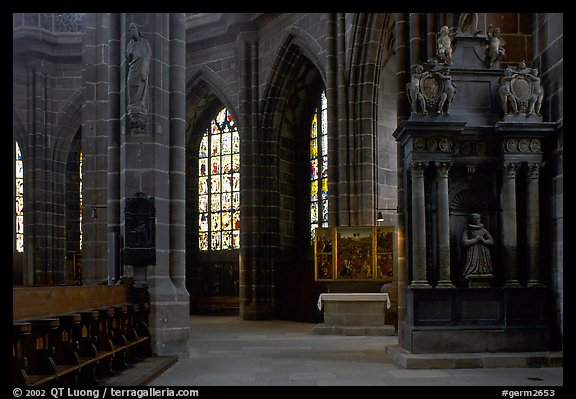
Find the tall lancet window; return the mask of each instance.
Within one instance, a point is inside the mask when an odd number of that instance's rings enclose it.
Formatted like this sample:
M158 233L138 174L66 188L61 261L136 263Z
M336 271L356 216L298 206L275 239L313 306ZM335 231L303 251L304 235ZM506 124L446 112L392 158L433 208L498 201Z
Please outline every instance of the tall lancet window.
M310 207L311 237L314 238L314 232L316 227L328 227L328 153L327 118L327 101L325 91L323 91L320 99L320 103L315 110L312 122L310 134L310 172L311 188Z
M83 239L83 232L82 228L83 216L83 159L83 155L81 150L79 153L79 246L80 250L82 249Z
M239 134L231 114L224 107L211 122L209 127L202 137L199 152L199 250L204 251L213 251L239 249L240 245L240 143Z
M24 252L24 177L22 155L18 142L15 142L15 217L16 219L15 224L16 252Z

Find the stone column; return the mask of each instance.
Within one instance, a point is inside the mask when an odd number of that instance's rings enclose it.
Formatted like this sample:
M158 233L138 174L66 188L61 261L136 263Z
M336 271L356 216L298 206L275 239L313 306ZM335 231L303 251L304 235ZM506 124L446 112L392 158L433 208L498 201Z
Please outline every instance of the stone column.
M121 14L114 13L109 16L109 34L107 50L108 58L108 94L107 109L108 115L107 132L108 136L107 141L107 208L108 250L108 284L115 284L114 276L124 274L120 262L120 242L122 214L120 192L120 111L118 105L121 101L120 91L121 85L121 78L120 67L122 59L123 50L120 43L121 33Z
M406 239L407 228L407 203L406 199L407 171L407 165L404 164L404 148L401 143L397 143L398 208L398 274L397 278L398 284L398 314L399 344L403 345L403 326L405 323L407 310L406 299L406 289L408 282L408 274L406 256L408 252L407 244L410 240ZM408 14L404 13L396 13L395 18L394 38L395 37L397 92L396 98L397 116L397 123L399 124L410 116L410 106L405 91L406 84L409 80L409 72L410 68L408 52L409 48L409 31Z
M121 111L120 170L120 193L123 225L122 232L126 229L124 218L125 199L139 192L154 198L156 210L155 241L156 264L127 268L127 272L132 272L137 281L146 281L149 286L151 306L149 322L152 338L152 352L159 355L183 353L188 352L189 318L189 296L185 286L185 116L185 17L183 13L125 13L121 17L122 51L120 106ZM127 87L129 68L125 52L132 37L130 27L132 23L136 24L142 40L148 41L150 50L149 67L142 72L148 72L148 91L142 108L129 107L128 91L135 87Z
M452 162L446 161L436 163L437 169L437 187L438 215L438 255L439 277L437 288L450 288L454 287L450 274L450 230L449 209L448 186L448 176L449 170L452 166Z
M415 288L429 288L430 286L426 278L426 236L425 213L424 171L427 163L421 162L413 162L410 166L412 177L412 269L413 273L410 287Z
M527 285L531 287L541 286L543 285L540 279L540 239L539 190L539 173L544 164L540 163L527 163L527 197L526 220L528 256L528 274Z
M108 261L107 252L109 251L107 235L108 225L108 208L98 209L98 218L92 220L90 205L106 206L108 197L107 186L109 177L107 168L109 155L106 150L109 143L109 121L110 115L109 94L114 88L109 86L110 80L109 72L111 68L109 63L117 60L109 58L108 48L112 33L109 24L112 15L101 13L86 13L82 54L82 94L83 98L81 110L82 116L83 187L84 216L83 220L82 279L85 284L97 284L108 280Z
M517 265L517 219L516 196L516 174L520 163L508 162L503 163L503 178L502 193L503 199L502 222L503 260L503 264L505 271L505 287L519 287Z

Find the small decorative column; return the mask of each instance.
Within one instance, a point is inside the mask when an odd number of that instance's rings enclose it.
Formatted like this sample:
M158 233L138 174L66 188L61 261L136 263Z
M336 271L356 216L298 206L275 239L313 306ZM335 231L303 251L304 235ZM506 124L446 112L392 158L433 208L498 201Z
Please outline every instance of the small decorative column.
M527 285L530 287L542 286L540 279L540 248L539 199L539 173L544 164L540 163L527 163L527 201L526 218L528 257L528 274Z
M502 222L503 262L505 270L505 287L519 287L517 264L517 219L516 196L516 174L520 164L506 161L503 165L503 180L502 193L503 199Z
M425 214L424 170L426 166L426 162L412 162L410 166L412 177L412 249L413 262L412 264L413 272L412 281L410 285L411 288L429 288L430 286L426 278L426 237Z
M437 170L437 188L438 210L438 255L439 277L437 288L453 288L454 286L451 280L450 271L450 231L449 210L448 187L448 174L453 162L449 161L436 162Z

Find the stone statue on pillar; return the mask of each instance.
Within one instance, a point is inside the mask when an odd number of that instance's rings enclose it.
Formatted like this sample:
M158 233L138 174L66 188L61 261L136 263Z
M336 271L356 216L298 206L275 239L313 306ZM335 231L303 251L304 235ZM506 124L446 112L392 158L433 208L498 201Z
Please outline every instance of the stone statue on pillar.
M461 242L466 250L466 255L463 276L468 282L470 287L489 287L493 277L491 257L489 247L494 245L494 240L490 233L486 230L481 222L481 215L477 213L470 214L470 221L463 233Z
M128 64L127 88L128 106L128 114L129 126L131 130L143 131L146 126L147 109L149 85L149 74L151 54L151 47L147 39L143 37L138 27L135 23L129 23L129 34L131 38L127 45L125 52L126 60Z
M481 32L478 28L478 13L460 13L459 17L458 26L456 34L468 34L477 35Z

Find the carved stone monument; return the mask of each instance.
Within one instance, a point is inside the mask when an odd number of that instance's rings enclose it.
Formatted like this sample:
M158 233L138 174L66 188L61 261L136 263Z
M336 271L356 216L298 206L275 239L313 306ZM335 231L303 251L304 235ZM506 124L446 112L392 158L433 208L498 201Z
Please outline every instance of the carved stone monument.
M543 282L543 264L540 252L540 200L539 171L543 166L545 151L544 141L556 131L557 123L543 122L540 115L544 94L538 71L524 63L502 70L499 65L505 54L499 29L490 27L485 37L478 32L476 14L462 15L454 37L449 42L451 28L443 27L438 36L436 58L412 64L406 90L411 107L410 116L401 122L393 135L403 150L403 171L401 177L405 189L405 251L407 255L405 322L398 326L399 343L409 354L481 352L511 352L548 350L551 341L549 312L546 306L548 293Z

